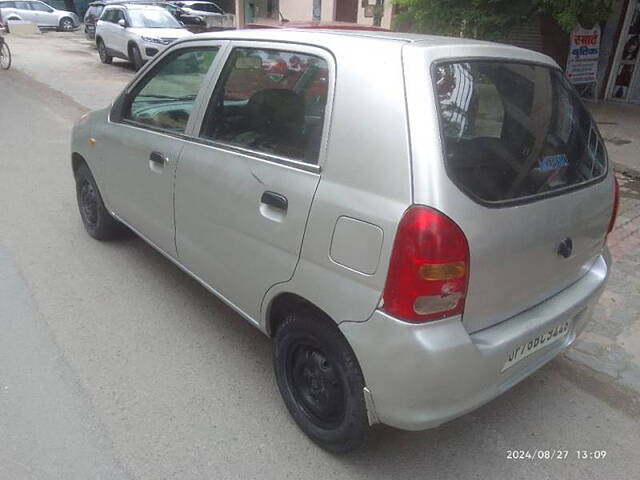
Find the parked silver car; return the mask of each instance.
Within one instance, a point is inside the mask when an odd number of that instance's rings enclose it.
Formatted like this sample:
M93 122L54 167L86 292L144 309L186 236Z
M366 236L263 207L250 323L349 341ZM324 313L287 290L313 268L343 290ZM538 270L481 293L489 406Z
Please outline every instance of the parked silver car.
M469 40L379 32L256 30L201 35L175 43L147 65L109 108L86 114L73 128L72 164L82 222L90 235L100 241L116 237L126 225L272 339L277 384L293 418L311 439L332 452L344 452L360 445L370 425L378 422L410 431L434 427L482 405L528 376L571 344L586 325L609 274L610 262L606 240L616 218L618 188L597 126L557 65L545 55L513 47Z
M31 22L41 28L55 28L61 31L72 31L80 25L79 17L75 13L56 9L43 2L36 0L23 1L19 0L0 0L0 17L5 22L13 20L19 20Z
M205 24L207 29L212 30L230 29L235 28L235 15L223 11L219 6L212 2L208 1L202 1L183 0L172 2L177 6L181 8L188 15L201 17Z

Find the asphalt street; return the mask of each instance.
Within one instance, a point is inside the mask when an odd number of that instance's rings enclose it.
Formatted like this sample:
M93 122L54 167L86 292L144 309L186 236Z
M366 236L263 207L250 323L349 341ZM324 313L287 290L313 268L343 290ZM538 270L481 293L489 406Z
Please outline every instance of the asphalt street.
M431 431L408 433L377 425L365 449L339 458L321 451L296 428L281 400L272 374L270 340L135 236L115 243L98 243L85 234L77 210L70 164L69 138L72 124L86 109L80 94L74 98L18 69L0 73L0 479L284 479L444 479L448 478L509 479L630 479L639 470L640 420L636 410L628 409L621 393L561 357L483 408ZM566 459L508 460L508 450L567 450ZM605 459L579 459L576 450L606 451ZM51 73L52 82L58 82L61 74Z

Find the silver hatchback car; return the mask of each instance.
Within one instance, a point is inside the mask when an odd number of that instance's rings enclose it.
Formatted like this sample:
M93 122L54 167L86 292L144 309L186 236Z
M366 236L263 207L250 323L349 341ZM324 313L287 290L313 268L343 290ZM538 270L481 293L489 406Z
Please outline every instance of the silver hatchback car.
M38 0L0 0L0 25L3 21L8 22L12 20L17 21L28 21L43 29L48 28L55 28L61 31L72 31L80 25L80 19L75 13L63 10L58 10L43 2Z
M597 126L555 63L543 54L508 46L468 40L377 32L256 30L208 34L175 43L141 71L110 108L86 114L73 128L72 164L81 216L88 233L99 241L116 237L126 225L273 339L273 360L278 387L293 418L309 437L328 451L344 452L360 445L370 425L378 422L402 429L419 430L437 426L485 403L525 378L568 346L585 327L608 277L610 262L606 241L617 215L617 185Z

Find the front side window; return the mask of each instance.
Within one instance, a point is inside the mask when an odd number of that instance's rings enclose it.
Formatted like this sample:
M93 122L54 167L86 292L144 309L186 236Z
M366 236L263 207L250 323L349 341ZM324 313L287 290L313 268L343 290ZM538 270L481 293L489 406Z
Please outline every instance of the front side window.
M141 80L132 93L128 95L125 105L123 118L141 125L177 133L184 133L197 95L204 79L218 51L217 47L199 47L178 50L167 56Z
M101 20L112 23L117 23L118 20L123 19L124 19L124 12L118 9L108 9L106 10L105 10L101 17Z
M117 23L121 20L125 20L126 23L126 21L125 14L123 10L114 10L113 14L112 15L112 21L113 23Z
M232 51L210 102L201 132L201 137L234 146L314 164L318 161L328 90L328 66L325 60L317 56L293 52L263 49L237 48Z
M107 22L111 22L114 10L110 9L104 9L99 18L99 20L101 20Z
M448 62L437 65L433 76L445 145L445 160L448 174L459 187L473 197L486 202L506 202L541 196L589 182L606 174L606 153L595 123L577 95L558 70L534 64L484 60L464 62Z

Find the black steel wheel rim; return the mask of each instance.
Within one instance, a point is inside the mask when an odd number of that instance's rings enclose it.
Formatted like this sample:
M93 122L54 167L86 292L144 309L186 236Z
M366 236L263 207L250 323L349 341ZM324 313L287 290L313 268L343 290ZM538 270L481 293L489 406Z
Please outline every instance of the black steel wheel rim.
M96 226L98 219L98 199L97 192L93 187L90 182L83 180L79 187L79 200L82 216L86 224L90 226Z
M297 405L314 424L325 429L333 428L340 424L344 418L346 409L346 396L341 373L336 366L319 347L310 342L297 343L289 349L286 361L286 371L288 382Z

